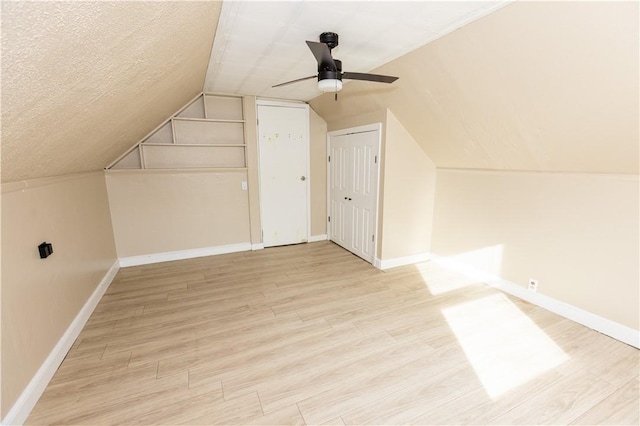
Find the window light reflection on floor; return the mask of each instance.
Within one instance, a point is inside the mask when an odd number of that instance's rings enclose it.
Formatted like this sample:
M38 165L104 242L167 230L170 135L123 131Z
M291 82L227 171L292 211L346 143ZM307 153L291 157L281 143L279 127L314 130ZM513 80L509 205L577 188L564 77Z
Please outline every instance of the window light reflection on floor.
M442 312L488 395L495 400L508 391L519 386L568 360L568 356L530 319L522 312L503 294L496 294L443 309Z
M452 256L441 258L435 261L415 265L432 295L439 295L474 284L492 279L496 276L499 276L502 265L503 251L503 244L498 244ZM466 269L463 265L467 265Z

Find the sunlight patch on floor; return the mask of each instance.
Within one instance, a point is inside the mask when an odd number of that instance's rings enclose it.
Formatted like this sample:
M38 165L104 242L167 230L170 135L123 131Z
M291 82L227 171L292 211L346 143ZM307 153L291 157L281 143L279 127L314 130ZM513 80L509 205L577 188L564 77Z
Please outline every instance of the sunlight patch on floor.
M508 391L521 385L568 360L568 356L531 320L523 313L503 294L497 294L443 309L442 312L488 395L494 400Z
M426 263L416 266L424 281L427 285L431 294L438 295L481 282L486 281L486 278L492 278L500 275L502 265L503 245L498 245L490 246L449 257L445 257L433 262ZM461 265L472 265L468 271L459 267ZM476 271L482 271L481 275Z
M449 268L437 264L433 262L426 262L414 266L421 276L429 291L433 295L440 295L452 291L466 287L470 285L479 283L479 281L468 276L457 272Z

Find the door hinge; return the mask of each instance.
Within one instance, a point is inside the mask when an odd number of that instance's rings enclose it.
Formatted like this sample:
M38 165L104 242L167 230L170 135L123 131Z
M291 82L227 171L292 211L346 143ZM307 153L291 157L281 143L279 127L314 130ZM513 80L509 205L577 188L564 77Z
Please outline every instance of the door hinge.
M375 235L372 235L372 242L374 242Z
M378 164L377 163L377 156L378 155L374 156L374 163Z
M264 241L264 232L265 231L261 230L261 239L263 243Z
M330 216L328 216L328 222L332 221L331 220Z
M328 162L332 161L331 160L331 156L328 156Z

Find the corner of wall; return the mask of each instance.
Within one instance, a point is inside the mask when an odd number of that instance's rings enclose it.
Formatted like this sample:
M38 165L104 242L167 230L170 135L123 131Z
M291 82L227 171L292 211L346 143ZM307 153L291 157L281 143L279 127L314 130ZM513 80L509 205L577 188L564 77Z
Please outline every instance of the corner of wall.
M383 158L384 176L381 193L383 194L381 207L382 213L382 230L379 255L383 262L403 264L402 259L417 257L423 258L427 257L431 247L435 191L436 168L434 163L403 125L395 116L391 110L386 109L386 140Z

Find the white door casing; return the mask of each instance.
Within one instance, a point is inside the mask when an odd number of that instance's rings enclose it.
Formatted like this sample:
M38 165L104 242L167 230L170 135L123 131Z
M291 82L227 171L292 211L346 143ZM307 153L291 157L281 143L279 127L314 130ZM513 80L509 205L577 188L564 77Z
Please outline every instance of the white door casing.
M380 124L328 133L329 166L328 164L329 221L328 226L330 239L355 254L372 263L375 257L377 221L380 131Z
M307 104L265 103L258 102L258 137L260 196L260 208L264 246L267 247L307 242L309 237L309 123L309 113Z

